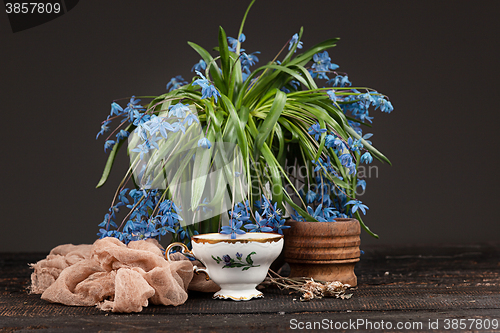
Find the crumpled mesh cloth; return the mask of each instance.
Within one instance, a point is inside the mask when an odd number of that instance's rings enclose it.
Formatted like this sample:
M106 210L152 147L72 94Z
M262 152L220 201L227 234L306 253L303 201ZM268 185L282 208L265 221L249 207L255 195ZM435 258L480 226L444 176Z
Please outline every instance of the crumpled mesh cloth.
M102 310L116 312L139 312L150 303L177 306L188 300L188 290L214 292L220 289L213 281L206 281L204 274L193 274L193 265L202 266L198 261L192 262L180 253L173 253L170 258L176 261L169 262L163 257L161 245L155 240L151 239L131 242L127 245L112 237L97 240L93 245L60 245L53 249L45 259L31 265L34 270L31 276L31 293L41 294L41 298L50 302L76 306L96 306Z

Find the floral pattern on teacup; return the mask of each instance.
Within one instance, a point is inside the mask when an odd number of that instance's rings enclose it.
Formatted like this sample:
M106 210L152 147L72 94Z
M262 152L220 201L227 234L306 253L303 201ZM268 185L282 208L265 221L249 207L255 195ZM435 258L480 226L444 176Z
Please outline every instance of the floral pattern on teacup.
M242 254L237 252L235 256L237 258L232 258L227 254L222 256L222 260L219 256L215 258L212 254L212 259L216 261L217 264L224 263L224 266L221 268L230 268L243 267L242 270L247 270L252 267L258 267L261 265L254 265L253 261L251 257L251 256L256 254L256 252L252 252L246 256L245 261L247 262L242 261L243 256Z

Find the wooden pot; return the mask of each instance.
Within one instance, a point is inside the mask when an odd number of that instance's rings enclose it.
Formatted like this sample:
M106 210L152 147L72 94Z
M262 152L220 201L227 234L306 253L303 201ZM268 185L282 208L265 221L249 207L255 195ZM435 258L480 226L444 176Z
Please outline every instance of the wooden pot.
M316 280L329 281L338 281L353 286L357 286L357 279L354 270L354 266L359 260L360 252L359 248L360 242L360 225L357 219L339 218L334 222L300 222L289 220L286 224L292 227L284 230L284 253L285 261L289 263L291 271L289 277L310 277Z

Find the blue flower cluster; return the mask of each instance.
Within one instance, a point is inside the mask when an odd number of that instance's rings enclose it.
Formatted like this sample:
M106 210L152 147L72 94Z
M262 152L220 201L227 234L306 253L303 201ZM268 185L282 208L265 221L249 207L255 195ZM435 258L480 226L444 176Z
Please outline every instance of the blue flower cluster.
M369 107L372 106L376 109L374 110L380 109L380 111L389 113L393 111L392 103L388 100L382 95L375 91L373 91L362 93L356 89L351 90L358 95L353 95L346 97L341 101L338 102L344 113L350 112L353 117L362 122L366 122L367 121L371 123L374 117L369 116Z
M150 238L160 238L168 233L177 234L182 241L186 237L190 238L190 234L186 229L180 225L181 217L177 214L182 210L169 200L161 201L161 192L157 190L149 190L149 191L124 188L120 192L117 199L118 203L110 208L103 221L99 225L100 229L97 235L101 238L108 237L114 237L126 243L131 241L142 240ZM126 218L127 221L123 227L122 231L117 231L120 229L115 222L116 216L122 206L129 208L130 212ZM192 234L196 234L195 230Z
M197 116L190 112L189 105L187 104L177 103L169 107L169 112L167 118L154 115L148 116L148 121L138 124L135 131L143 141L135 148L131 149L132 152L140 153L140 159L142 160L145 154L148 154L150 150L159 149L158 140L167 139L170 132L181 132L185 133L187 127L191 126L195 122L199 123L199 120ZM210 148L210 142L204 138L198 142L198 146L206 148Z
M338 68L339 66L335 64L331 63L331 59L327 51L322 52L318 53L313 56L313 60L314 62L309 71L312 77L316 78L329 80L329 77L325 74Z
M343 180L337 169L333 166L329 156L326 161L322 158L312 162L314 166L315 185L309 188L307 193L300 191L301 196L307 204L307 213L320 222L333 221L336 218L346 218L351 217L358 210L365 214L368 207L360 201L356 199L349 200L344 190L335 185L327 175ZM334 133L327 133L327 129L322 129L319 123L315 123L307 130L310 135L314 136L315 140L319 141L322 135L325 133L325 148L333 150L342 166L346 168L349 175L356 175L357 171L356 161L354 160L354 156L361 156L359 162L370 163L374 160L370 153L366 151L362 154L364 147L361 139L356 139L348 138L347 142ZM291 217L298 221L302 221L306 220L295 210ZM362 187L363 191L366 187L366 181L361 179L357 179L357 186ZM368 143L372 144L368 140L373 135L369 133L362 137Z
M188 82L184 80L182 76L180 75L178 75L174 77L167 83L166 88L169 92L177 89L187 84L188 84Z
M111 102L111 111L106 120L102 122L101 126L101 130L97 134L96 139L101 135L105 133L110 131L109 125L113 120L117 118L122 117L121 124L127 121L137 126L139 124L149 120L149 115L145 114L145 108L138 103L142 100L134 98L136 96L132 96L126 107L124 108L115 102ZM122 129L120 129L116 136L116 140L111 140L109 139L114 132L110 134L105 142L104 147L105 152L109 149L111 149L115 144L128 137L130 133Z
M368 207L358 200L357 199L349 200L344 190L337 187L330 180L319 175L315 177L316 185L313 189L309 189L306 195L302 190L298 192L301 194L302 198L307 204L307 213L318 221L323 222L331 222L335 221L335 218L351 218L358 209L365 214ZM297 221L305 221L304 217L294 210L294 213L290 216ZM359 180L358 186L366 186L365 180Z
M284 224L286 220L283 218L282 213L277 207L277 203L272 204L270 200L263 195L262 196L262 200L257 200L254 205L258 208L255 212L255 223L246 223L250 221L250 205L248 200L243 203L241 202L237 203L232 211L229 211L229 218L230 216L229 226L222 226L220 233L223 234L230 234L232 239L235 239L237 234L243 234L247 233L241 228L243 227L249 231L247 232L273 232L283 234L283 229L290 228Z

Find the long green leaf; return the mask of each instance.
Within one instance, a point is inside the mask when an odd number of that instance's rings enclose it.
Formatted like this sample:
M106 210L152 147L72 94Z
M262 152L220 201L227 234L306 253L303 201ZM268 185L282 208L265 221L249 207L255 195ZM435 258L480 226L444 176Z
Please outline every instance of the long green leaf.
M368 228L363 221L359 212L359 210L355 212L355 214L357 218L360 223L360 224L365 230L366 231L372 236L378 239L379 237L378 235L374 233Z
M228 97L222 94L221 97L222 104L223 104L230 115L230 120L233 121L236 127L236 132L239 146L244 157L248 155L248 145L246 136L243 125L232 103L228 98Z
M277 160L279 164L283 167L285 166L286 155L285 152L285 145L283 133L281 126L279 122L276 122L274 129L275 129L275 134L278 140L278 149Z
M219 49L221 65L222 72L223 74L224 82L229 82L230 77L229 72L230 74L230 62L228 46L226 34L223 28L219 26Z
M247 9L244 15L239 29L238 36L236 37L238 41L236 53L238 55L240 54L240 50L241 44L239 41L239 37L242 33L243 31L244 25L246 21L247 16L251 8L255 1L256 0L252 0Z
M122 145L126 140L122 140L115 144L113 148L109 154L107 161L104 168L103 173L96 187L97 188L98 188L104 185L108 178L114 162L117 153ZM129 132L133 129L134 125L130 124L125 130Z
M260 151L263 144L268 137L271 131L277 122L282 112L286 102L287 98L285 93L279 90L276 90L275 93L276 94L272 105L265 119L259 127L259 132L255 140L254 147L254 157L257 161L258 158L257 155Z
M294 203L288 196L289 195L285 195L284 198L285 201L293 208L303 217L309 222L317 222L317 220L307 213L307 211L303 209Z

